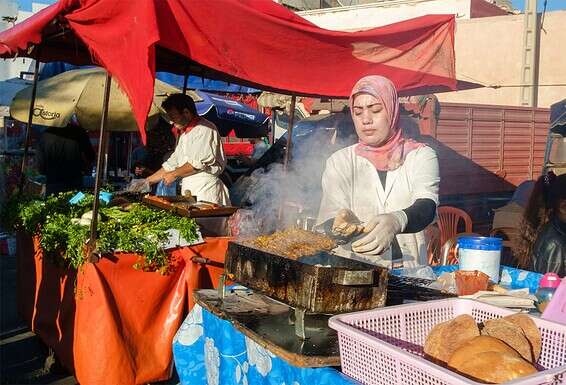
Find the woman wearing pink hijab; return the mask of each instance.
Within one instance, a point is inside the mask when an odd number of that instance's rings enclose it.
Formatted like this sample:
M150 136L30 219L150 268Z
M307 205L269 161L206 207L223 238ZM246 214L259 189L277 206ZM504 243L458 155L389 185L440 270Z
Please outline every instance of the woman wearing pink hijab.
M350 108L359 143L336 152L327 161L322 181L323 195L319 212L318 223L330 223L334 234L350 236L360 233L360 237L349 246L345 245L336 250L340 255L392 268L393 262L402 262L404 267L414 267L427 264L426 242L423 229L434 221L438 200L439 172L437 155L432 148L404 137L399 122L399 104L396 89L389 79L379 76L366 76L358 81L351 91Z

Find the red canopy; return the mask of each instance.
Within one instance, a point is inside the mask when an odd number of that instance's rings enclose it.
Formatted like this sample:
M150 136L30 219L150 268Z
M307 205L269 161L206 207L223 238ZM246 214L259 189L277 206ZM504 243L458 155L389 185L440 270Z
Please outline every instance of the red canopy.
M365 31L351 33L325 30L316 26L270 0L225 0L205 1L171 0L62 0L0 34L0 57L29 56L45 61L60 60L76 64L96 64L105 67L119 83L129 97L139 126L143 128L153 95L153 86L156 70L199 75L269 90L301 95L347 97L354 83L366 74L380 74L392 79L402 96L458 89L455 75L454 34L455 20L453 15L431 15Z

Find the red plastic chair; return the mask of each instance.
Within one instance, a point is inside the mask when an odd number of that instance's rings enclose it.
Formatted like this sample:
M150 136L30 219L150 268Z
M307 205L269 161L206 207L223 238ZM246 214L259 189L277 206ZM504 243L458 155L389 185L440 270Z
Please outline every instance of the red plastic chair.
M443 254L451 254L445 250L453 249L452 245L447 247L446 243L450 241L454 244L454 240L459 236L458 230L460 221L464 221L464 234L472 235L472 221L469 215L465 211L458 208L447 206L441 206L437 208L438 218L437 224L440 230L440 245L442 245ZM441 262L443 264L454 264L458 262L455 256L443 255Z

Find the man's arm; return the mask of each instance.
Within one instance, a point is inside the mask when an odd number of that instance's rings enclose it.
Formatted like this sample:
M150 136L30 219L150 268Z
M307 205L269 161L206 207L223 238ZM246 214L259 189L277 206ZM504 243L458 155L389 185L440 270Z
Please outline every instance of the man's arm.
M165 172L165 174L162 178L167 186L170 184L177 178L181 178L196 174L200 171L194 168L191 164L187 162L183 165L169 172Z
M167 174L167 172L163 167L148 177L147 176L146 180L148 183L153 184L157 183L162 179L164 178L165 174Z

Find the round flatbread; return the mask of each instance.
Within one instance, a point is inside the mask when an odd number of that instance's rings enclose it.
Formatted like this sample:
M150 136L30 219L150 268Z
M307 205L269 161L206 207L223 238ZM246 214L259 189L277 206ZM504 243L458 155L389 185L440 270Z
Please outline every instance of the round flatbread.
M531 346L533 358L533 362L537 362L540 357L542 345L541 334L538 328L535 323L529 315L523 314L515 314L502 318L520 327L525 335Z
M463 344L469 340L480 335L478 327L473 317L469 315L465 314L457 317L451 320L435 325L427 336L424 347L424 352L432 359L443 363L447 363L453 353Z
M484 326L480 333L483 335L488 335L500 339L514 349L526 360L533 363L533 356L530 342L526 337L522 329L514 323L502 318L502 319L485 320L483 324Z

